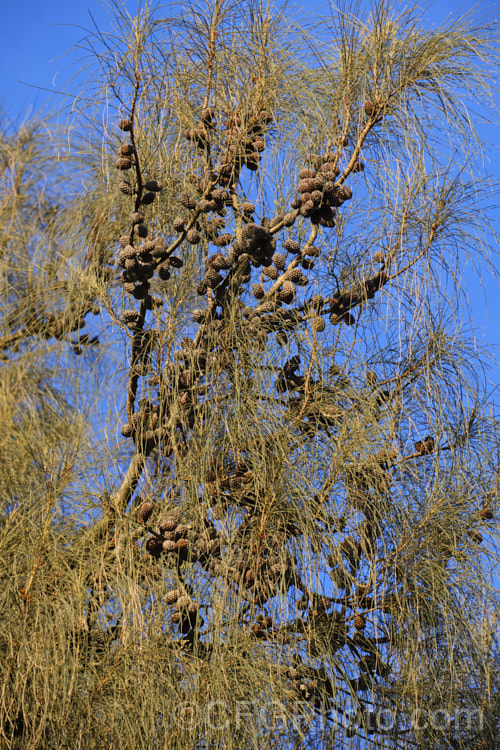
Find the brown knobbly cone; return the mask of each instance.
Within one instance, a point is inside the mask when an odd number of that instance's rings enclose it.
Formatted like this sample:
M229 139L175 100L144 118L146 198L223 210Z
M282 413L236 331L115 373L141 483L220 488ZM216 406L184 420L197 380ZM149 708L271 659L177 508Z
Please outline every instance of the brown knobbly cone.
M132 164L132 160L128 157L118 157L120 158L116 159L115 165L118 170L127 170L131 168Z
M139 512L139 517L142 522L145 523L148 521L153 511L154 507L153 503L148 501L144 501L140 507Z
M158 180L148 180L145 184L144 186L146 190L146 191L153 192L159 192L163 189L163 185L162 183L157 181Z
M119 125L119 127L122 131L127 132L131 131L133 127L133 122L131 118L127 117L120 120Z

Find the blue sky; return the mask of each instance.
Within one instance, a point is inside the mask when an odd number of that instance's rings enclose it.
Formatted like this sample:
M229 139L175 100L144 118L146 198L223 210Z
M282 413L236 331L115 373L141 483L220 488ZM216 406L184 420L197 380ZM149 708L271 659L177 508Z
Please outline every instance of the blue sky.
M86 35L86 30L95 30L96 26L104 31L111 27L110 9L96 0L18 0L18 3L5 3L2 12L3 39L0 48L0 68L2 72L0 87L0 103L8 119L21 121L29 112L45 106L52 92L56 91L70 75L71 66L83 54L77 43ZM485 275L482 285L477 279L471 279L469 292L473 313L475 331L478 340L500 346L500 292L497 282ZM474 8L482 14L494 16L500 20L500 5L495 2L465 2L459 5L451 0L442 0L438 2L421 4L429 25L434 26L450 16ZM498 125L483 126L481 133L491 145L488 154L490 175L497 180L500 173L500 156L498 146ZM304 14L326 10L326 4L315 1L290 4L304 8ZM125 5L132 15L136 14L139 3L135 0L126 0ZM493 387L500 382L500 371L497 367L491 374ZM491 213L499 231L500 210L497 206ZM408 3L394 2L395 7L402 10ZM500 403L499 390L495 400ZM360 5L365 5L367 0L360 0Z
M0 99L7 108L17 112L23 111L36 100L40 104L47 99L47 91L37 91L36 87L53 90L64 75L64 68L78 57L78 49L65 56L72 46L77 44L88 29L95 29L94 23L104 31L110 28L111 6L95 0L19 0L17 3L5 3L2 9L2 43L0 47L0 67L2 74L0 89ZM500 21L500 6L498 2L455 2L451 0L438 0L434 3L426 2L419 3L430 25L434 25L449 17L474 8L480 12L495 15ZM312 0L308 2L289 2L291 6L302 8L306 13L327 11L329 5L319 0ZM140 0L124 0L124 5L133 16L137 13L137 8L145 4ZM413 4L395 0L393 6L401 10ZM368 5L367 0L356 0L361 7Z

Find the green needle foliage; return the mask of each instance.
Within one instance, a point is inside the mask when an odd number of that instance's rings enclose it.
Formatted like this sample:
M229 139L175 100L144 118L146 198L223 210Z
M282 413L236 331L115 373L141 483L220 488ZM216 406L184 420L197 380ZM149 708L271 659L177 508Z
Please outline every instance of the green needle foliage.
M59 131L53 119L4 130L0 143L0 414L0 601L0 746L13 750L365 748L494 750L499 729L498 606L494 583L497 548L499 434L486 376L489 352L480 350L469 329L467 281L494 266L486 205L492 194L475 125L492 112L495 26L469 15L430 31L423 27L416 8L398 12L381 0L365 15L332 8L331 17L296 20L291 10L241 0L144 8L137 18L113 4L114 32L86 38L86 82L72 98L68 124Z

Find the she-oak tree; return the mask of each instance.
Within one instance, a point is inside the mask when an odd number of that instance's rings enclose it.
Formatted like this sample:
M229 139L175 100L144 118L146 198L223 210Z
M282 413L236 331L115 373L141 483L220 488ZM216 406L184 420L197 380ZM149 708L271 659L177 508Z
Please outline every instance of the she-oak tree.
M88 82L71 102L72 136L60 135L55 119L4 132L1 145L1 522L0 745L7 748L296 748L301 747L494 748L498 729L498 607L493 582L498 474L498 429L484 382L482 355L463 324L465 281L488 263L491 234L480 206L489 189L473 120L475 107L489 107L494 26L470 16L428 31L414 9L398 13L380 1L363 17L338 10L299 26L288 9L216 0L204 5L148 9L133 19L116 3L114 32L87 37Z

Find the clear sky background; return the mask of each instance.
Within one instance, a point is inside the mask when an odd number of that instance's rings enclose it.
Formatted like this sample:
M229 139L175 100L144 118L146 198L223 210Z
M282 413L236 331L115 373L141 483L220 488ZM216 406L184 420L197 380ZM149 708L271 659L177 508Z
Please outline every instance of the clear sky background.
M110 8L96 0L18 0L12 3L4 3L2 10L2 37L0 47L0 104L8 120L21 121L30 112L45 106L51 94L64 84L72 70L79 70L75 63L84 52L79 43L90 30L95 31L96 27L105 31L111 27ZM497 366L490 376L493 388L500 383L500 370L498 366L500 349L500 289L497 283L485 274L483 284L472 278L468 290L473 311L475 333L478 340L497 345ZM500 7L498 3L487 0L477 3L466 1L460 5L452 0L439 0L434 3L421 3L428 26L435 26L447 18L475 7L481 13L500 18ZM490 175L498 182L500 177L500 124L496 123L481 129L481 135L491 144L488 155ZM305 13L325 11L327 6L318 0L289 4L303 7ZM497 199L492 215L497 228L500 232L500 210ZM126 6L131 14L136 15L139 3L135 0L126 0ZM401 10L409 4L400 0L395 0L394 6ZM497 388L495 400L500 406L500 393ZM368 0L359 0L360 5L366 5Z

